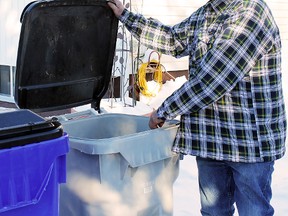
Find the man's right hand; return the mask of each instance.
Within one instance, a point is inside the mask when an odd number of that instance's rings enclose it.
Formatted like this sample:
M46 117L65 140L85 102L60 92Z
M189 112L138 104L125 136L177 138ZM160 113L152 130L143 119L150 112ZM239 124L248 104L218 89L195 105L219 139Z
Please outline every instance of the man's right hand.
M157 115L157 111L155 111L157 110L153 111L150 115L149 125L150 129L155 129L163 126L165 121L166 120L160 119L159 119Z
M107 0L109 6L113 11L116 17L120 17L120 16L124 10L124 6L120 0Z

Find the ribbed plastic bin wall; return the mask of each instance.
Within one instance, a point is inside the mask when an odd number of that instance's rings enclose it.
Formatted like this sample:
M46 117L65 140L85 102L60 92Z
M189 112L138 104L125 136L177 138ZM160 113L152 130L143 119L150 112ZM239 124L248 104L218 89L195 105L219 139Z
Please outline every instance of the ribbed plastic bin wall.
M66 178L66 154L68 151L68 139L66 135L62 136L62 137L37 143L32 143L28 145L10 148L0 150L0 216L55 216L59 215L59 184L65 182Z
M69 135L70 145L71 149L67 157L67 184L61 185L60 202L60 216L67 216L164 216L173 215L173 184L178 176L179 168L178 156L170 151L175 137L175 135L178 127L175 122L171 122L158 129L150 130L148 126L149 117L137 116L121 114L106 114L87 117L85 113L65 117L67 121L62 121L63 128Z

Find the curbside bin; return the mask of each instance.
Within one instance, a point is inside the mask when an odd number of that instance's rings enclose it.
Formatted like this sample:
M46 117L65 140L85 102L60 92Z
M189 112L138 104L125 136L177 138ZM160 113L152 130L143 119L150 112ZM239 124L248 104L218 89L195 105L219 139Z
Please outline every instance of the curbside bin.
M175 122L169 122L162 128L150 130L148 126L149 118L142 116L137 116L121 114L112 114L94 115L92 111L88 118L86 113L82 113L72 114L73 118L66 116L69 121L61 121L64 129L69 135L70 145L71 149L67 157L67 184L61 185L60 194L60 215L63 216L121 216L164 216L173 215L173 184L178 176L179 168L178 155L171 152L171 147L173 143L178 126Z
M0 170L0 212L1 216L29 216L33 215L42 216L59 216L59 184L65 182L66 178L66 154L68 151L68 136L64 134L60 124L52 121L46 121L35 114L27 110L9 112L0 114Z

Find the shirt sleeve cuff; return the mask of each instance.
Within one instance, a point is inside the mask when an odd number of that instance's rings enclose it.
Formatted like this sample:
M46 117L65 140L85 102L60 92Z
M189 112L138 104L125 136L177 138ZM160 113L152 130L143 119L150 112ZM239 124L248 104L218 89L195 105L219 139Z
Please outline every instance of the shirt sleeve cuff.
M160 106L157 111L157 116L160 120L161 119L165 121L166 120L170 120L172 119L168 117L170 116L167 114L167 111L166 113L163 109L162 110Z
M125 8L119 18L119 20L123 23L125 23L127 20L129 16L130 13L132 13Z

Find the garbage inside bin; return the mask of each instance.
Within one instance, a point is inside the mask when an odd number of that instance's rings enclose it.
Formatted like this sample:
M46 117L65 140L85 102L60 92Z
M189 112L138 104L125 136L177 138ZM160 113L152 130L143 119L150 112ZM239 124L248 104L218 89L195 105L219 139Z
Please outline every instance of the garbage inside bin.
M59 206L59 184L65 182L66 178L66 154L68 151L68 139L66 134L64 134L60 123L55 121L53 122L45 120L28 110L8 112L0 114L0 164L0 180L1 184L0 197L0 214L4 216L28 216L32 215L43 216L57 216L59 212L58 210Z
M178 126L176 122L167 122L163 128L152 130L148 128L148 117L119 114L100 114L94 111L100 111L100 102L108 87L111 75L118 27L118 20L107 5L106 0L56 0L37 2L28 7L23 17L16 69L16 83L15 96L17 105L21 108L31 109L35 111L48 111L77 106L90 103L93 109L83 112L61 116L57 116L69 138L70 151L67 156L67 184L61 185L60 194L60 216L115 216L119 215L132 216L171 216L173 212L173 184L178 175L179 165L178 156L170 151L172 146Z

